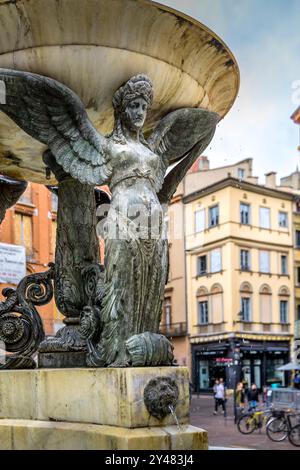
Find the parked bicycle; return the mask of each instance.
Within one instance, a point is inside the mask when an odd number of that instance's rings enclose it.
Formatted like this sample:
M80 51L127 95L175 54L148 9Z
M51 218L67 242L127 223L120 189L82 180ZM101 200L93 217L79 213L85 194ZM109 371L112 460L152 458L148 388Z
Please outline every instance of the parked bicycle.
M275 442L281 442L288 438L291 444L297 447L300 447L300 413L296 413L291 410L281 411L274 412L274 416L271 418L267 424L266 431L267 434L270 439ZM293 420L295 420L296 424L292 423Z
M237 423L238 430L243 434L250 434L258 429L261 433L261 429L268 424L269 420L272 419L272 409L258 410L254 408L248 412L242 415L239 419Z

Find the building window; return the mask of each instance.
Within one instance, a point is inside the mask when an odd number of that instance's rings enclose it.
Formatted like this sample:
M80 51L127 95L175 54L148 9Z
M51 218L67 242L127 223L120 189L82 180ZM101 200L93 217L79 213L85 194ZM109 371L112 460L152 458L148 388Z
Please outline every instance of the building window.
M300 201L298 201L300 200L296 201L295 206L295 211L298 213L300 213Z
M18 201L18 202L23 204L27 204L31 205L32 203L32 189L30 184L29 183L25 191L21 196Z
M164 301L163 310L164 308L164 314L165 326L169 328L172 322L172 311L171 298L165 298Z
M281 274L283 275L287 275L287 256L285 255L281 255Z
M56 240L57 224L56 220L53 220L51 224L51 250L52 254L55 254L56 244Z
M240 316L242 322L250 322L251 320L251 301L252 293L253 293L251 285L247 282L246 282L241 285L240 289L241 303L241 308L239 316Z
M249 250L241 250L240 253L240 269L244 271L250 271L250 254Z
M204 325L208 324L208 301L199 301L198 304L198 320L200 325Z
M14 244L19 245L25 246L26 252L26 257L28 258L32 257L33 252L32 231L32 216L25 215L20 213L15 213L14 220Z
M270 210L269 208L261 207L260 206L259 213L260 228L269 229L270 229L271 226L270 221Z
M195 233L199 233L205 230L205 209L200 210L196 211L195 212Z
M300 305L297 305L297 316L296 320L299 321L300 319Z
M244 179L245 177L245 170L241 168L238 168L238 178L240 179Z
M272 322L272 292L270 287L266 284L264 284L260 289L259 293L260 299L260 314L261 322L267 324L273 323Z
M260 251L259 254L259 271L262 273L270 273L270 253L267 251Z
M217 250L212 250L210 254L210 272L212 273L216 273L221 271L222 270L221 259L221 250L219 249L215 249Z
M300 231L296 230L295 239L296 247L299 248L300 248Z
M250 224L250 206L249 204L241 203L240 206L240 223L243 224L247 225Z
M206 255L198 257L197 262L197 275L199 276L203 275L207 273L207 256Z
M280 323L287 323L288 321L288 301L286 300L280 300Z
M210 208L209 209L209 227L213 227L218 225L219 223L219 206L217 205Z
M241 300L241 317L243 322L250 322L251 314L251 301L250 297L243 297L242 295Z
M58 204L58 197L56 193L52 192L51 193L51 207L52 211L53 211L57 212Z
M285 228L289 227L288 226L288 214L285 212L281 212L280 210L279 215L279 226Z
M211 296L210 313L210 317L211 323L215 324L219 324L223 322L223 289L221 285L219 284L214 284L212 287L210 292Z
M298 286L300 283L300 267L297 267L297 270L296 279Z

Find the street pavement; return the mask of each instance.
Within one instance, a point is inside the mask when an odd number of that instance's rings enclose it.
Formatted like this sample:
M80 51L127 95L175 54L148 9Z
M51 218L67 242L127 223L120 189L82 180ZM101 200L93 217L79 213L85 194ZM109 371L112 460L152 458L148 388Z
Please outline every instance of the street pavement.
M234 423L233 406L233 401L230 397L227 402L227 416L225 419L219 407L219 415L213 415L214 407L214 400L212 395L194 395L191 404L191 424L195 426L200 427L208 431L209 446L211 450L220 450L225 448L229 450L233 449L258 450L300 450L300 449L290 444L288 440L279 443L273 442L266 436L265 427L261 431L255 430L251 435L244 435L240 433Z

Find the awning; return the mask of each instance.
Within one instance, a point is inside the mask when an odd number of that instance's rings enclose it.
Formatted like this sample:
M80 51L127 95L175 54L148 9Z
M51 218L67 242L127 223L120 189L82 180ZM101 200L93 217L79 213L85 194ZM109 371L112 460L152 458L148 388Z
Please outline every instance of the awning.
M276 369L276 370L281 371L287 371L296 370L300 370L300 364L294 363L288 363L284 365Z

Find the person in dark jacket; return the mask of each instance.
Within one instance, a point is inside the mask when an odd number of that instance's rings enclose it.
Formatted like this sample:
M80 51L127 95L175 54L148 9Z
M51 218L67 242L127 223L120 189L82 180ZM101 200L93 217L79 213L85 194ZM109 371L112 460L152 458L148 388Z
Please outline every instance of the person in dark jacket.
M259 402L259 392L258 392L256 384L252 384L251 387L251 388L248 392L247 397L249 405L249 409L255 409L257 406Z

